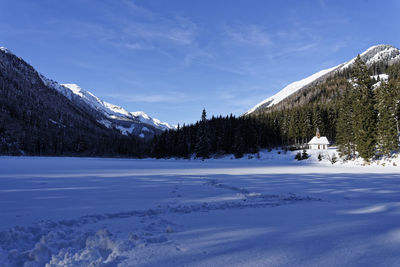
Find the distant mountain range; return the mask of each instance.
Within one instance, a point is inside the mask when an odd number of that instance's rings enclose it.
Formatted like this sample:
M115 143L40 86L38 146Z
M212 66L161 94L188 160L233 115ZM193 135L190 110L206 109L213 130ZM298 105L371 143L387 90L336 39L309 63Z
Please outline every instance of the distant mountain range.
M274 95L265 99L247 111L244 115L260 114L271 109L280 109L293 107L293 101L298 101L302 96L299 94L307 95L309 90L316 86L320 85L320 86L330 78L342 73L351 68L355 58L354 58L344 63L328 69L322 70L314 74L299 81L293 82ZM371 47L361 54L360 55L362 59L366 63L368 67L375 67L377 76L375 78L388 77L386 76L382 75L386 67L400 61L400 50L390 45L377 45Z
M18 60L20 64L13 67L15 71L25 75L24 80L28 80L36 84L42 82L41 85L54 90L66 97L65 101L69 101L83 110L90 116L99 123L110 129L116 130L125 135L132 134L141 138L147 138L166 130L175 128L165 122L162 122L157 119L151 117L142 111L133 112L129 112L123 108L112 104L102 100L90 92L81 88L75 84L61 84L46 77L38 72L31 66L22 59L18 57L6 48L0 47L0 63L4 66L10 65L12 61ZM59 121L53 120L57 123L63 123ZM7 75L7 72L2 73ZM40 81L36 78L39 77Z

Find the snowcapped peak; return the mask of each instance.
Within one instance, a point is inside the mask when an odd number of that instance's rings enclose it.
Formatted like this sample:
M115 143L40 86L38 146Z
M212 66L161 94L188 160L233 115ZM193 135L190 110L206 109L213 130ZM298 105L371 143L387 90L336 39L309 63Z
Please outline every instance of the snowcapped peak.
M375 50L384 51L382 50L386 50L390 49L388 50L396 49L394 50L398 49L394 47L394 46L386 44L378 44L380 45L375 45L370 47L365 51L362 53L362 55L365 54L372 52Z
M13 54L12 53L8 48L4 47L1 46L0 49L0 51L7 53Z
M377 62L381 61L385 61L389 63L390 64L392 63L400 60L400 50L390 45L376 45L367 49L367 50L360 54L361 59L365 62L367 66L369 66ZM347 62L343 64L343 66L339 70L343 70L349 67L353 64L357 57L354 57L354 58Z
M21 58L17 56L9 49L5 47L1 46L0 48L0 52L4 52L3 53L15 56L20 59L21 59Z
M365 51L360 55L362 55L370 52L377 49L380 50L386 49L388 47L394 47L390 45L381 44L377 44L379 45L374 45L370 47Z
M366 51L363 55L366 59L363 58L367 65L370 65L376 62L383 61L387 61L389 64L400 59L400 50L390 45L380 45L378 46L372 47Z

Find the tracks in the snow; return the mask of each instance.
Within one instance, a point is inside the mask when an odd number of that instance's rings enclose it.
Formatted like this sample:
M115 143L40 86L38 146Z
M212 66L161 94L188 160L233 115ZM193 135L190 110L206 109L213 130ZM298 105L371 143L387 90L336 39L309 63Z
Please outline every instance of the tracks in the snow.
M10 266L17 266L31 261L34 266L39 266L53 261L56 265L61 260L69 259L69 262L64 262L72 265L80 263L85 264L87 259L91 261L116 263L121 261L121 255L126 250L131 250L136 247L157 243L163 243L168 241L167 235L174 231L171 227L173 223L164 219L166 215L175 214L187 214L191 213L238 209L274 207L308 201L320 201L320 199L300 196L294 194L278 195L253 192L243 188L221 183L214 179L206 179L203 185L230 191L238 195L238 199L188 204L179 204L184 198L180 193L180 186L175 185L173 190L174 200L171 204L159 205L155 208L109 213L87 215L74 219L56 221L42 221L33 226L27 227L21 227L17 226L7 231L0 232L0 260L6 259ZM98 223L103 221L129 218L142 218L141 223L147 223L147 226L142 225L138 231L129 233L127 238L118 240L106 229L83 231L84 226Z

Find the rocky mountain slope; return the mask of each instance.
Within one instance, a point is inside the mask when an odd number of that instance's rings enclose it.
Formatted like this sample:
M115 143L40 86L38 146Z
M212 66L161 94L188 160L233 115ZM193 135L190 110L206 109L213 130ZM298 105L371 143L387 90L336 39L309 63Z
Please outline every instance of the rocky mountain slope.
M96 153L101 147L97 144L103 139L101 143L106 144L106 140L111 140L117 132L107 128L99 123L82 108L70 101L57 91L45 85L37 71L31 66L5 48L0 48L0 154L17 154L54 155L79 153L85 151L89 148L95 148L95 150L90 149L90 153Z
M265 111L273 109L274 110L293 107L294 101L298 101L302 98L304 103L306 97L313 99L310 95L306 95L318 86L320 90L328 80L336 75L340 75L351 69L352 65L354 62L355 58L354 58L344 63L328 69L320 71L302 80L291 83L276 94L262 101L247 111L245 115L259 114ZM378 75L383 75L386 68L391 65L397 62L400 62L400 50L390 45L377 45L371 47L361 54L360 55L363 61L371 68L373 68L373 73L377 79Z
M102 100L89 91L83 89L76 84L60 84L41 75L40 76L43 82L48 86L58 91L70 100L84 109L94 117L95 117L98 122L109 128L115 128L125 135L131 134L143 138L147 136L151 136L164 130L173 129L173 127L167 123L158 120L151 117L142 111L134 112L129 112L123 108Z
M165 130L172 129L174 128L167 123L161 122L159 120L152 118L142 111L136 112L129 112L122 108L102 100L90 92L81 88L75 84L60 84L44 76L38 72L31 66L21 59L16 56L6 48L1 48L0 51L3 55L7 55L8 60L3 60L2 63L5 66L10 63L9 59L18 58L21 64L15 66L16 71L20 72L23 76L26 75L25 79L31 80L31 82L54 90L60 93L77 106L84 111L99 123L110 129L116 130L125 135L132 134L141 138L150 137ZM25 73L23 69L29 67L30 71Z
M29 64L6 48L0 47L0 155L29 155L114 156L130 156L139 157L149 149L145 142L155 135L173 127L150 117L145 112L128 112L122 108L103 101L91 93L73 84L62 85L43 76Z

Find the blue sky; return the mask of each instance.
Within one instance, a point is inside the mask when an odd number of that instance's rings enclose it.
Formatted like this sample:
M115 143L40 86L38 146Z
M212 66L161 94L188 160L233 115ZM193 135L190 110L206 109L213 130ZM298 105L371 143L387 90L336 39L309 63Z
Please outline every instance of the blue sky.
M328 1L318 0L314 1L214 0L97 0L37 0L20 0L16 1L2 1L0 12L0 46L4 46L23 58L46 76L61 83L75 83L105 100L131 111L143 110L152 116L174 124L194 122L200 118L202 107L206 108L208 115L240 115L259 102L277 92L289 83L348 60L375 44L391 44L400 48L400 1Z

